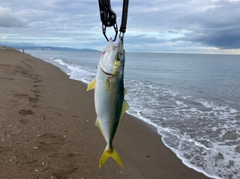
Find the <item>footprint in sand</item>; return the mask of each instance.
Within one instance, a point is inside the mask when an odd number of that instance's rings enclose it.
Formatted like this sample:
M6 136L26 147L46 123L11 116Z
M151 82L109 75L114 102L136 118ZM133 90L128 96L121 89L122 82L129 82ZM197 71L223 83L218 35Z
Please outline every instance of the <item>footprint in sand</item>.
M29 101L35 103L39 100L38 99L37 97L29 97Z
M21 119L18 121L22 124L26 124L29 123L29 120L27 119Z
M35 105L32 105L33 108L38 108L40 106L33 104Z
M38 90L30 90L35 94L37 94L41 92Z
M44 134L40 136L39 135L37 139L38 145L38 149L43 152L54 151L58 150L60 147L66 143L65 138L63 136L59 136L52 133L48 133Z
M29 110L23 109L19 111L19 114L24 115L33 115L34 114L33 111L28 109Z
M7 80L14 80L14 78L10 78L0 77L0 79Z
M35 88L39 87L39 85L31 85Z
M19 98L24 97L28 97L28 94L20 93L16 93L12 95L15 97L21 97Z
M39 79L35 79L34 78L33 83L39 83L43 81Z

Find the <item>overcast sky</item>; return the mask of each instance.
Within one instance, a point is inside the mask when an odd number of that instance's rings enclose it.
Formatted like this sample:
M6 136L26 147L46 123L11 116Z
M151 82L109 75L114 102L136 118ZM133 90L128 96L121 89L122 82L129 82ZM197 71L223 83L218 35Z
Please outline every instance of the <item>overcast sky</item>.
M179 52L220 53L225 52L236 53L240 53L240 0L152 0L148 1L144 0L129 0L129 9L127 29L125 36L125 48L127 51L162 52ZM62 46L80 48L91 48L101 50L105 48L107 42L102 34L101 24L99 12L98 0L0 0L0 41L5 42L19 42L32 43L40 45ZM112 9L116 12L118 25L120 28L122 5L123 0L111 0ZM108 36L114 36L112 28L107 28Z

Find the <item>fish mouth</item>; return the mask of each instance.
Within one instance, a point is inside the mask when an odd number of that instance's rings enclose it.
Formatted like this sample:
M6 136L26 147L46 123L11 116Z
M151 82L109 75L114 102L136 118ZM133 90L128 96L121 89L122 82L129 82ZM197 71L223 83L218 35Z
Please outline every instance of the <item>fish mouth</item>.
M101 67L101 71L105 74L109 76L112 76L113 74L105 72Z

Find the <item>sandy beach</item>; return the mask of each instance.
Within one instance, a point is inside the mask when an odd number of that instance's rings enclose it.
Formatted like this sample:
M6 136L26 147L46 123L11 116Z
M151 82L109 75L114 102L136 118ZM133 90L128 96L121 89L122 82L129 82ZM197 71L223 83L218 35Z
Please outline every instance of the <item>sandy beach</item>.
M9 48L0 47L0 179L93 179L97 178L110 179L208 179L208 177L189 168L182 164L181 160L177 158L175 154L162 143L160 134L158 135L156 129L129 115L125 114L120 122L114 141L114 146L124 163L124 168L121 168L113 159L109 159L100 170L98 166L98 163L106 144L99 129L94 125L96 117L94 109L93 91L86 92L86 84L72 80L58 68L41 60L35 58L31 56Z

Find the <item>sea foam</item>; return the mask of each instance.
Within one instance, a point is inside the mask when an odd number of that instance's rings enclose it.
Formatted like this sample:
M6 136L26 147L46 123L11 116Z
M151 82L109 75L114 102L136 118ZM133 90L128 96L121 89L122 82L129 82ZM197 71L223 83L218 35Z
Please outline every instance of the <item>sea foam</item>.
M156 127L157 131L162 137L164 144L174 152L182 161L185 165L210 177L218 179L222 178L231 179L236 179L240 178L240 116L239 110L233 107L218 101L211 100L195 97L189 93L184 94L175 89L169 88L169 85L162 85L149 80L141 74L143 69L138 71L139 59L142 56L138 56L134 62L132 62L134 68L126 70L126 72L132 70L125 80L125 86L128 91L126 98L131 108L126 112ZM95 77L97 60L94 65L86 66L85 60L82 64L74 62L70 59L66 60L59 58L53 58L56 56L51 56L51 58L45 58L46 61L59 67L73 79L89 83ZM155 61L155 67L159 63L162 61ZM137 74L131 73L135 70ZM161 79L161 75L156 77ZM142 77L137 79L134 77ZM174 64L169 67L174 67ZM147 62L145 65L149 65Z

